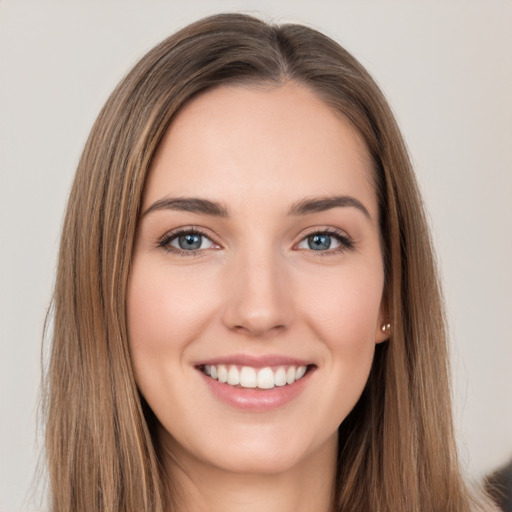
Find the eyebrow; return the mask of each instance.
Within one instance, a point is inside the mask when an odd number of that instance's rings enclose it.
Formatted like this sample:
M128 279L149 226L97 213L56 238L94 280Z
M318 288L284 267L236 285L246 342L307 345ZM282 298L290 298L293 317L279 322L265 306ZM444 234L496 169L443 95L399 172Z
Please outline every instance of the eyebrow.
M202 214L220 217L229 217L228 207L219 202L198 198L175 198L165 197L155 202L143 212L142 217L154 211L163 210L185 211ZM338 207L353 207L361 211L367 218L372 219L365 206L358 200L350 196L328 196L326 197L316 197L303 199L293 204L287 215L304 215L326 211Z
M370 220L371 216L365 206L358 200L350 196L327 196L323 197L306 198L294 204L289 211L289 215L303 215L325 211L337 207L353 207L359 210Z
M228 217L228 211L226 207L220 203L205 199L195 198L170 198L166 197L159 200L152 204L148 209L143 212L142 216L144 216L151 212L159 210L166 210L185 211L221 217Z

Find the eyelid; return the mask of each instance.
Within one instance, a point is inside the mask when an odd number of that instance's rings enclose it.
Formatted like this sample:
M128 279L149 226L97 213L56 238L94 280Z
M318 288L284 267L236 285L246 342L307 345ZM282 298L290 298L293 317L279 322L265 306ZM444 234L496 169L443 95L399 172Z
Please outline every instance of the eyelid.
M293 246L295 250L311 252L318 256L322 256L339 253L354 249L356 242L346 231L330 226L318 226L316 227L310 228L305 232L301 233L300 238ZM307 249L297 248L297 246L311 236L316 234L324 234L336 238L340 245L337 247L332 249L328 249L324 251L316 251L312 249Z
M216 236L209 231L196 226L191 225L189 226L183 226L171 230L157 240L156 247L168 252L188 257L193 256L199 256L206 251L218 249L222 247ZM215 247L204 249L188 250L188 251L177 248L170 245L171 241L185 234L197 234L210 240Z
M188 257L195 256L199 256L212 249L216 250L223 247L216 236L208 230L192 225L188 226L182 226L171 230L157 240L156 247L168 252ZM336 254L354 249L355 245L355 241L346 231L330 226L318 226L312 227L301 233L300 238L293 246L294 250L311 252L318 256L322 256ZM204 249L184 250L171 246L170 242L185 234L196 234L206 238L215 246ZM309 237L316 234L322 234L334 237L339 242L339 246L321 251L316 251L312 249L298 248L297 246Z

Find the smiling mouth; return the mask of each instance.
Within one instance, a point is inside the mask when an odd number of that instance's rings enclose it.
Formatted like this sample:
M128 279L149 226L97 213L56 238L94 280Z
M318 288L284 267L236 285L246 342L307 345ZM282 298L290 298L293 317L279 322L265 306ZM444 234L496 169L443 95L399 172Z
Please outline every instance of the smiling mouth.
M303 378L308 372L312 371L315 365L300 366L290 365L286 366L255 368L250 366L243 366L218 364L216 365L201 365L198 369L211 378L225 384L238 388L262 389L267 390L276 387L282 387L293 384Z

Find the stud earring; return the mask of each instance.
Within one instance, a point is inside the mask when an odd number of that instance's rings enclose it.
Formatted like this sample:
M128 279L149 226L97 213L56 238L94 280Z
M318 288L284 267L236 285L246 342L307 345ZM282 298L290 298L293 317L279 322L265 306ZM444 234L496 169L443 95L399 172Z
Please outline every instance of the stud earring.
M381 327L382 332L386 333L387 332L390 330L391 326L390 322L385 324L384 323Z

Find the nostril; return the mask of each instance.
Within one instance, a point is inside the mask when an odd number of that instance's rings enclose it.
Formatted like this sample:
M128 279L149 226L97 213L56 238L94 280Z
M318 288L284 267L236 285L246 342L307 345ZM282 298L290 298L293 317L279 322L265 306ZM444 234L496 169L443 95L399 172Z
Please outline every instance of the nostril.
M244 325L235 325L230 329L236 332L242 334L255 337L262 337L270 335L274 335L279 333L286 329L286 325L282 324L272 325L270 323L262 322L248 322Z

